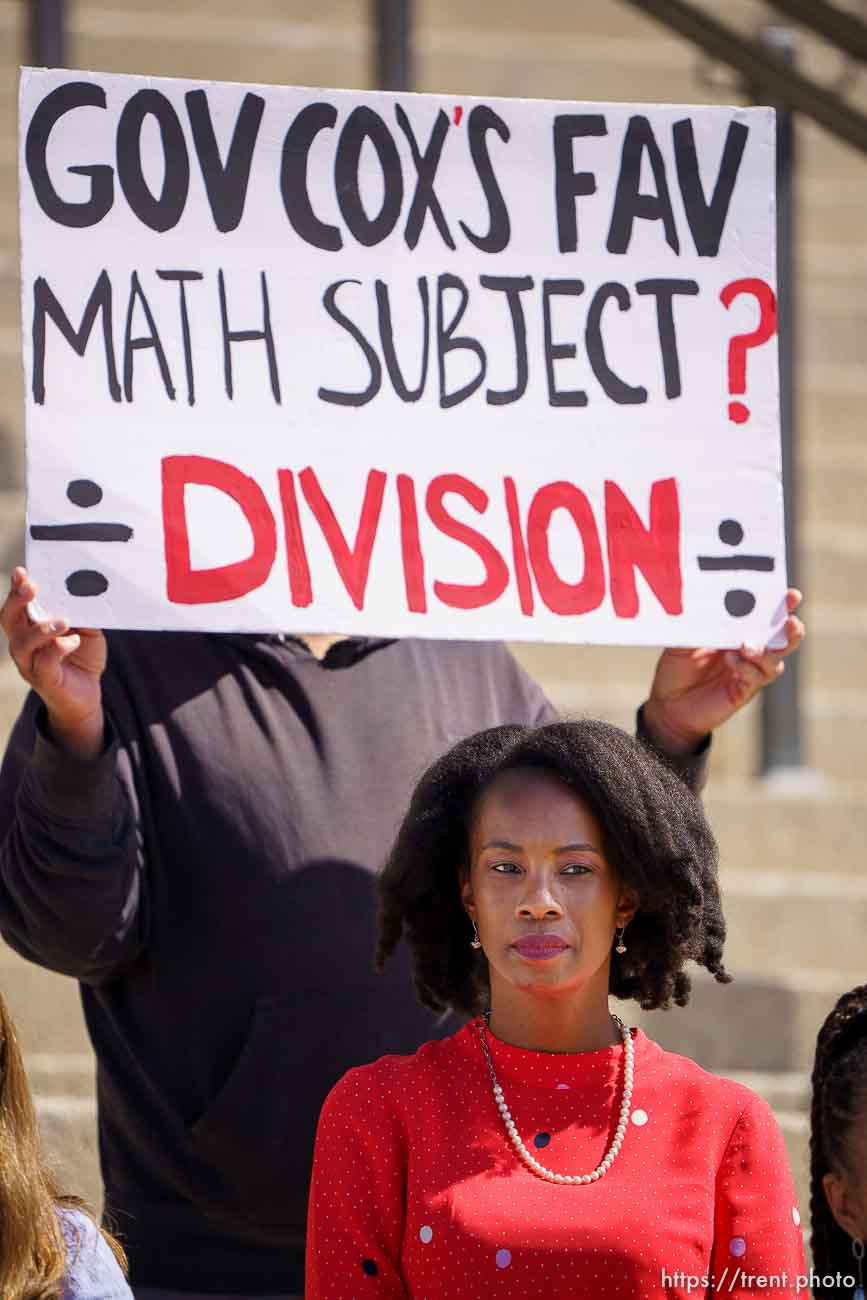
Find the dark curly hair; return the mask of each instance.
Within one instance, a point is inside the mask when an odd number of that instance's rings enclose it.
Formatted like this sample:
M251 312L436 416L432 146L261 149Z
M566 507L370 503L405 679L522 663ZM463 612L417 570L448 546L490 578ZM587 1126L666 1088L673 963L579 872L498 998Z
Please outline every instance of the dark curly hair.
M847 1156L847 1143L857 1119L867 1116L867 985L861 985L842 995L822 1026L817 1040L812 1079L810 1175L811 1246L814 1272L819 1278L856 1273L851 1238L836 1221L827 1202L822 1181L824 1175L835 1169L853 1170L851 1155ZM837 1294L837 1290L815 1286L814 1296Z
M718 850L699 800L672 769L646 745L601 720L558 722L540 728L512 725L491 728L461 741L431 766L418 783L391 852L379 878L380 913L376 965L380 970L405 934L411 953L416 991L422 1003L438 1012L449 1008L473 1016L487 1007L489 995L488 968L483 954L470 948L471 928L460 898L460 881L468 874L468 837L475 806L482 791L503 771L529 767L549 771L585 801L602 827L604 854L620 879L638 892L639 909L629 926L628 953L611 964L610 992L619 998L637 1000L645 1009L687 1004L692 983L682 967L688 958L707 968L721 984L731 982L721 962L725 931L717 880Z

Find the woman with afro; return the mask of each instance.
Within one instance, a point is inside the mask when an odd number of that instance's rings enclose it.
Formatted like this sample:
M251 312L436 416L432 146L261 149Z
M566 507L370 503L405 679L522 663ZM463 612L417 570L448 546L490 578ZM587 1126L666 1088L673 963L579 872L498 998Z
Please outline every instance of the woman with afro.
M454 1008L471 1018L453 1037L427 1043L411 1057L388 1056L347 1073L325 1101L317 1135L308 1238L307 1300L487 1300L491 1297L606 1300L722 1294L739 1298L767 1289L794 1298L805 1273L800 1218L781 1134L769 1106L748 1089L663 1050L639 1029L628 1029L609 1009L609 993L650 1009L688 1002L690 959L727 984L722 958L725 929L717 883L717 850L698 799L650 749L608 724L586 720L534 728L502 726L465 739L432 766L419 782L380 881L379 966L407 939L419 998L436 1011Z

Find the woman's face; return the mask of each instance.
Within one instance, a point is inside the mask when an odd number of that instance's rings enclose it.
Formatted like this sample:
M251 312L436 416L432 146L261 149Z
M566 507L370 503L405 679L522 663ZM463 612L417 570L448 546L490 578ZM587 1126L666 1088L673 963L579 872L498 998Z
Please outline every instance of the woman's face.
M850 1128L846 1144L846 1169L827 1174L823 1180L824 1189L831 1211L839 1225L851 1237L867 1241L867 1112ZM865 1261L865 1280L867 1280L867 1261Z
M516 769L503 773L484 791L476 807L469 834L470 871L460 893L467 912L476 923L490 970L492 997L500 981L542 996L560 996L599 980L607 991L609 962L615 928L627 924L637 910L634 892L621 885L604 855L601 828L589 807L553 775L536 769Z

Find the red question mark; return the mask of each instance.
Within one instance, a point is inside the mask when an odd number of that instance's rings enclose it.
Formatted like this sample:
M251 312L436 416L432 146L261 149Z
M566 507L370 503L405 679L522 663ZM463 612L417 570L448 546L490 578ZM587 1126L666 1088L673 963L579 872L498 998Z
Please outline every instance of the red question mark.
M744 394L746 390L746 352L764 343L775 334L777 326L776 299L773 291L767 283L757 278L746 278L731 282L720 291L720 300L727 309L738 296L748 293L756 298L760 312L759 324L753 332L732 337L729 343L728 358L728 389L731 394ZM738 424L746 422L750 415L749 408L741 402L733 401L728 406L729 419Z

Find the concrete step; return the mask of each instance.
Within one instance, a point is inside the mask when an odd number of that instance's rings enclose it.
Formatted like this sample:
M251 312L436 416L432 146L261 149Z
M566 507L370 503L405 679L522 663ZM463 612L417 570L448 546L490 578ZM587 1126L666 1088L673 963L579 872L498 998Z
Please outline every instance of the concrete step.
M850 793L862 791L867 762L867 693L863 690L837 691L804 690L801 709L801 731L803 762L810 771L801 773L803 779L782 790L792 800L820 792L822 783L838 785ZM715 734L710 781L737 781L760 774L761 742L761 699L756 699Z
M24 557L24 495L20 492L0 491L0 586L5 587L9 571L15 565L22 562Z
M798 466L806 465L801 474L812 474L813 456L834 455L837 447L850 448L862 442L858 435L867 396L867 378L862 365L825 363L821 365L817 362L804 365L799 381L797 416L798 422Z
M864 527L867 522L867 443L832 443L819 447L810 446L803 454L800 466L802 519L809 525L830 522Z
M858 165L856 156L850 146L807 118L798 118L797 135L798 168L802 176L824 178L832 187L838 177L850 175Z
M3 404L0 400L0 491L18 493L23 495L24 481L23 452L23 432L4 422ZM8 519L0 520L0 527L8 531L12 525ZM16 515L18 508L17 502L14 507ZM11 522L14 524L14 515Z
M2 63L12 63L14 57L18 52L14 43L20 35L20 39L24 40L25 24L25 17L20 11L20 6L14 3L14 0L3 0L0 4L0 33L4 38L9 37L9 44L0 44L0 50L3 54Z
M9 660L5 658L0 661L0 752L4 751L8 735L21 707L27 691L27 687ZM4 586L6 586L5 575L3 575Z
M93 1210L100 1213L102 1205L102 1185L99 1169L96 1107L94 1098L60 1094L35 1094L34 1098L44 1148L62 1190L82 1196Z
M794 888L801 873L821 872L825 863L835 874L849 873L858 879L863 873L863 846L867 839L867 801L861 787L847 788L828 782L812 794L776 794L760 781L747 781L745 772L739 782L711 780L703 799L719 842L722 865L737 869L784 867Z
M94 1099L95 1095L95 1059L90 1049L79 1052L30 1052L25 1055L25 1066L33 1095Z
M20 332L20 318L19 257L14 257L10 247L10 252L0 252L0 330L5 331L12 330ZM12 183L12 168L9 168L8 183ZM4 347L8 347L8 342L4 342Z
M17 184L12 189L8 188L0 191L0 229L3 233L5 243L11 233L17 231L19 222L18 211Z
M0 986L16 1025L23 1053L38 1060L71 1056L77 1059L90 1054L90 1045L84 1024L77 983L74 979L48 971L25 960L0 940Z
M821 593L822 600L834 604L849 603L853 607L867 589L867 528L850 525L839 525L829 522L814 522L802 527L799 566L799 584L805 592Z
M444 32L476 43L485 34L506 36L524 47L542 37L561 42L565 40L614 41L632 46L640 41L645 51L680 50L683 43L659 24L610 0L602 0L582 7L580 12L567 0L546 0L531 11L515 0L494 4L487 0L479 0L473 5L467 5L461 0L439 0L420 6L419 20L423 34ZM733 0L731 8L735 13L745 8L743 0ZM615 63L614 67L619 72L622 66Z
M0 489L6 491L23 487L24 481L24 380L18 340L16 336L12 353L7 347L0 348Z
M815 230L811 239L798 239L796 252L807 272L804 281L804 307L815 298L824 299L828 311L847 309L856 300L851 294L863 291L865 274L867 274L867 250L857 240L838 243L825 239L820 230ZM850 169L836 176L832 187L828 185L827 179L808 176L802 180L799 201L810 204L819 211L834 204L837 188L841 190L844 203L857 202L862 189L863 182L858 169ZM833 306L838 290L843 296L842 306L838 309Z
M524 669L545 687L558 707L574 685L579 691L581 683L611 684L632 689L636 691L635 708L641 703L650 683L659 652L653 647L569 646L524 642L515 642L509 647Z
M724 962L734 981L728 985L719 984L703 970L690 965L689 972L693 986L688 1006L648 1012L626 1003L624 1018L643 1025L647 1033L667 1049L690 1056L706 1069L724 1074L745 1070L769 1073L792 1071L808 1073L812 1070L817 1033L841 994L865 981L859 949L849 951L849 967L812 970L795 949L772 969L758 969L752 954L747 953L748 964L732 960L727 942Z
M807 402L813 400L812 412L815 419L814 435L820 439L827 437L837 426L833 415L850 407L853 401L863 400L867 387L867 380L863 366L849 362L816 361L804 366L797 378L798 391ZM853 417L844 421L848 427L848 437L856 436L857 420Z
M766 871L724 868L721 874L723 905L727 926L726 960L734 969L745 968L770 976L794 963L813 973L844 967L854 969L862 957L867 923L867 878L862 874L811 870L797 874L784 870Z
M104 10L85 5L75 7L71 30L78 63L85 67L136 74L146 69L162 76L268 84L363 87L372 85L373 69L372 41L363 22L365 7L358 7L354 23L298 23L263 20L254 13L220 20L209 15L207 24L201 21L201 15L182 8L164 8L156 12L118 5Z
M809 280L805 281L805 287L799 312L811 315L816 312L825 320L855 320L863 316L865 302L867 298L867 264L853 259L849 254L854 246L849 242L838 242L835 246L816 243L809 244L801 259L801 264L806 270L809 266Z
M185 18L189 26L195 22L196 13L187 13L164 0L140 0L134 5L124 4L123 0L82 0L69 19L71 32L81 36L98 27L108 34L124 40L141 28L176 17ZM250 0L241 17L233 0L210 0L208 13L215 19L215 26L202 31L202 40L234 39L244 22L272 21L282 24L284 30L278 34L287 37L309 25L305 17L311 8L301 0ZM323 0L315 6L315 25L322 25L325 36L332 27L340 29L358 22L358 6L355 0ZM234 20L234 26L225 34L219 26L220 21L227 18ZM613 0L602 0L603 5L610 5ZM172 29L167 29L167 39Z
M232 0L217 0L208 8L212 21L207 28L194 28L195 14L180 14L163 0L155 0L126 8L117 0L91 0L76 6L70 17L70 31L82 42L95 34L125 41L152 27L165 28L166 40L178 34L185 19L187 30L200 30L202 42L237 44L279 39L288 42L316 39L324 44L337 39L333 33L357 35L367 29L355 0L330 0L316 6L314 20L309 19L310 7L297 2L288 5L277 0L257 0L246 7L242 18ZM574 6L566 0L548 0L530 12L512 0L502 4L480 3L468 7L459 0L448 0L443 4L420 3L417 9L416 38L422 43L444 30L471 41L502 32L524 48L529 43L551 39L620 40L631 45L640 40L643 50L672 46L691 54L691 47L658 24L618 5L614 0L595 0L594 5L581 12L579 25ZM728 0L725 19L751 31L756 15L751 0ZM806 49L821 48L821 42L805 33ZM260 23L269 25L262 34L246 30ZM181 22L173 28L168 25L173 17Z
M618 98L618 82L622 98L635 102L667 99L671 102L713 102L716 97L697 87L693 76L694 58L674 41L654 42L652 54L633 39L604 39L589 43L578 31L572 39L552 36L540 41L525 33L505 34L494 25L486 31L476 27L470 32L451 32L441 27L422 44L417 57L417 81L419 91L457 96L470 91L473 95L563 100L603 101ZM612 81L611 70L613 62L619 62L625 74L623 80ZM669 92L660 95L660 70L664 68Z

